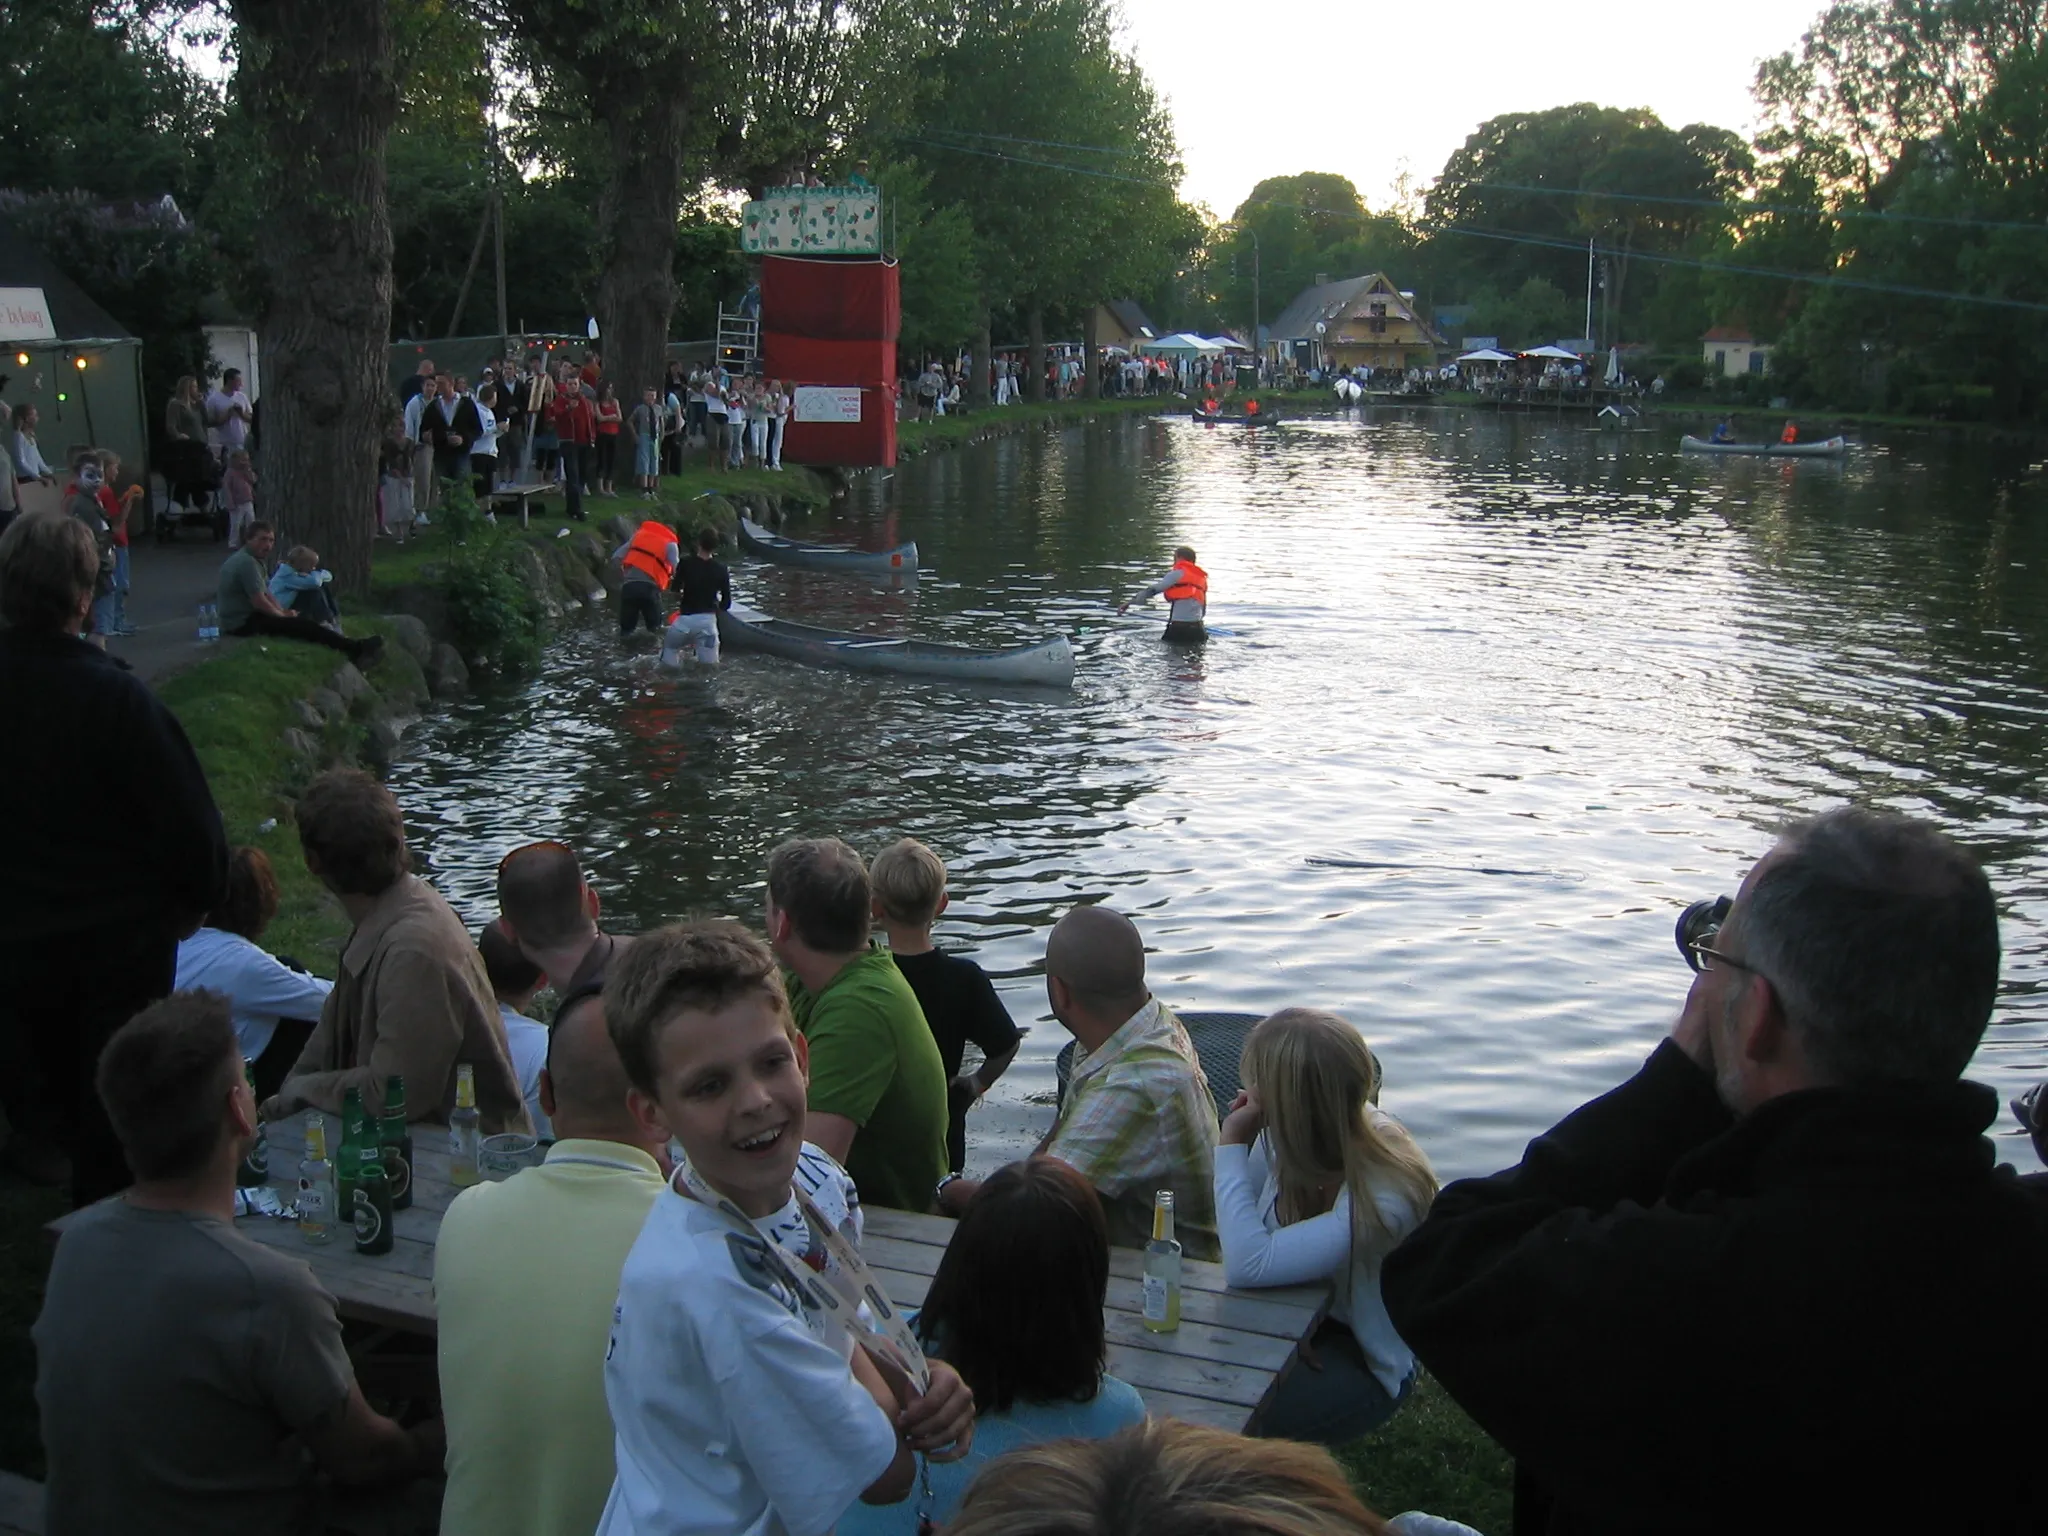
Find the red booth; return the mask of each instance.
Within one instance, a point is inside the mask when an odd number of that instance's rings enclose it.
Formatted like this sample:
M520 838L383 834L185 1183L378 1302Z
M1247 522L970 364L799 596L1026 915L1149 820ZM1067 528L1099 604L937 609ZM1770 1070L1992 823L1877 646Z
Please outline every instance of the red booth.
M900 327L899 266L893 261L765 256L761 282L761 344L763 372L793 391L795 408L787 424L783 452L789 462L845 466L893 466L896 461L896 340Z

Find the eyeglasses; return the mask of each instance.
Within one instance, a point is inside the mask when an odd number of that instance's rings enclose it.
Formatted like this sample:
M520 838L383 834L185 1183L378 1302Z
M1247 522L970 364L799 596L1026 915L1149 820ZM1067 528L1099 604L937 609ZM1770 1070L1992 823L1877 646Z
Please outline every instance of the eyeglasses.
M510 863L516 858L522 855L543 850L552 851L567 855L580 863L579 857L574 850L564 843L556 840L544 840L520 846L508 852L500 861L497 867L497 875L502 876Z
M1694 941L1687 946L1687 959L1696 972L1707 972L1720 965L1752 974L1761 974L1755 967L1740 959L1713 947L1707 941Z

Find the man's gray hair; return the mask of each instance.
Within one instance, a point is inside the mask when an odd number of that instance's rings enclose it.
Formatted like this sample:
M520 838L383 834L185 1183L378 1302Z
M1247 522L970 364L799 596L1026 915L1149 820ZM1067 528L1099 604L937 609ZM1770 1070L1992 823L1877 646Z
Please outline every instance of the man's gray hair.
M1818 1077L1843 1087L1954 1081L1964 1072L1990 1018L1998 983L2000 952L1996 906L1987 877L1974 857L1931 825L1887 812L1847 806L1791 828L1740 904L1739 931L1745 958L1772 983Z

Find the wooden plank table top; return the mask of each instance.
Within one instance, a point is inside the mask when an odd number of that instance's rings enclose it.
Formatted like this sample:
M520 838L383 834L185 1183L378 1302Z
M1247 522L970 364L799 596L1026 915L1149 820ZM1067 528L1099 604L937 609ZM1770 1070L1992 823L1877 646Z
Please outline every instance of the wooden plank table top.
M1109 1371L1137 1390L1151 1412L1240 1432L1250 1424L1327 1310L1330 1294L1327 1285L1239 1291L1226 1285L1221 1265L1184 1259L1181 1325L1174 1333L1152 1334L1141 1322L1142 1252L1113 1247L1105 1312ZM395 1215L393 1252L374 1257L357 1254L347 1228L339 1226L327 1244L306 1244L294 1223L263 1217L239 1217L235 1226L243 1235L304 1260L335 1299L343 1317L431 1337L437 1329L432 1277L434 1246L443 1213L458 1191L449 1181L445 1128L427 1121L415 1126L414 1204ZM920 1306L956 1224L952 1219L867 1206L862 1252L893 1303L909 1308ZM304 1115L269 1125L271 1183L288 1203L296 1197L296 1172L303 1153ZM338 1146L338 1117L329 1116L329 1135ZM51 1223L51 1234L59 1236L72 1217Z

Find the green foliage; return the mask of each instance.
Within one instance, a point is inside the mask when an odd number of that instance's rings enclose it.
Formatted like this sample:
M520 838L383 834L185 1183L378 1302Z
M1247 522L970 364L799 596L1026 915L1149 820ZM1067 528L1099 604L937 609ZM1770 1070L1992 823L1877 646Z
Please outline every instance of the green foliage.
M446 525L447 548L439 566L436 587L446 607L457 647L471 663L505 675L528 672L538 665L546 632L546 615L537 575L539 557L529 542L511 527L492 524L479 506L467 481L448 482L434 518Z
M1502 1536L1513 1528L1513 1463L1504 1451L1474 1423L1431 1376L1422 1374L1409 1399L1386 1424L1336 1453L1364 1503L1385 1516L1416 1509L1469 1524L1477 1530Z
M1255 312L1261 324L1270 324L1300 291L1322 276L1332 280L1384 271L1399 278L1410 265L1417 238L1398 218L1371 215L1353 183L1340 175L1313 172L1265 179L1258 184L1208 244L1200 270L1199 290L1204 320L1213 315L1212 327L1233 326L1249 336ZM1179 327L1186 321L1178 317L1164 322ZM1258 290L1254 306L1253 284L1256 275Z

